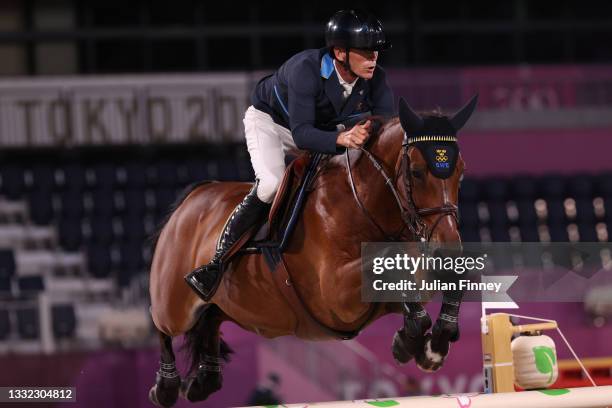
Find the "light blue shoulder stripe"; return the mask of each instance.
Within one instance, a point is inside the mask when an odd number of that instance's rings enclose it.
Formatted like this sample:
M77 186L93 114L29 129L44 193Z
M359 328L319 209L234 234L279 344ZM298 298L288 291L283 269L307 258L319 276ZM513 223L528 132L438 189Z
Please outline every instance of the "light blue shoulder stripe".
M327 52L322 58L321 63L321 67L320 72L322 77L326 79L330 79L329 78L335 69L334 65L333 60L330 55Z
M278 101L285 113L289 116L289 114L288 110L286 106L283 102L278 92L276 85L274 85L274 89L275 95Z

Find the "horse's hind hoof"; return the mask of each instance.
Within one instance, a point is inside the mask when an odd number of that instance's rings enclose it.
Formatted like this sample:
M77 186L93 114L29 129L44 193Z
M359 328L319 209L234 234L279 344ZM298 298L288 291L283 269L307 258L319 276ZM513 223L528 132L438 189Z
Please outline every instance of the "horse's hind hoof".
M195 377L190 376L182 380L179 391L179 394L181 398L188 400L188 397L187 397L189 389L191 388L193 382L195 381Z
M422 352L416 354L415 360L418 368L425 372L431 373L437 371L443 364L448 353L444 354L437 352L433 351L431 346L432 340L432 336L428 333L425 337Z

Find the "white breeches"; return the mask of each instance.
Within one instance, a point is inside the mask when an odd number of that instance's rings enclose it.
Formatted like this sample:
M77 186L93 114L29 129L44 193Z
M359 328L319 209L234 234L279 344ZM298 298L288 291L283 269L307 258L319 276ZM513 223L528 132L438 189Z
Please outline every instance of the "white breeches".
M271 203L282 180L285 169L285 156L288 151L297 149L290 130L275 123L270 115L266 113L249 106L245 113L244 122L247 145L255 175L259 182L257 193L258 198L264 202Z

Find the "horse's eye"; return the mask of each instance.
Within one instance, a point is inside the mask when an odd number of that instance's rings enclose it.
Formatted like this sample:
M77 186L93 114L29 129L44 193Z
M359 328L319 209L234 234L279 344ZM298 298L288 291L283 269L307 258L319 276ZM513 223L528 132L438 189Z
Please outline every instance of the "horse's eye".
M412 177L419 180L423 180L424 178L424 171L419 169L411 169L411 173Z

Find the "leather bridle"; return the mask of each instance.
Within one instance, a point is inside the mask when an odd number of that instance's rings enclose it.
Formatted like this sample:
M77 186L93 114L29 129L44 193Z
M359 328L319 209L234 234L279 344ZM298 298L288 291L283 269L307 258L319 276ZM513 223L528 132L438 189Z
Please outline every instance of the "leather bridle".
M398 241L405 237L404 232L408 230L413 241L430 242L436 227L445 216L452 216L458 224L458 208L455 204L445 202L442 206L425 208L416 208L412 194L412 187L410 174L407 173L404 178L404 186L406 191L407 201L404 205L396 188L395 183L402 171L407 171L410 167L410 160L408 154L409 146L403 143L401 163L394 179L390 178L378 160L369 151L362 147L358 147L361 151L370 161L378 172L385 179L385 184L392 194L400 212L403 223L402 227L397 233L391 234L386 233L363 204L359 198L355 185L352 173L348 147L345 153L348 175L349 184L352 190L353 196L359 207L368 220L377 228L387 241ZM431 227L428 227L422 218L440 214Z

